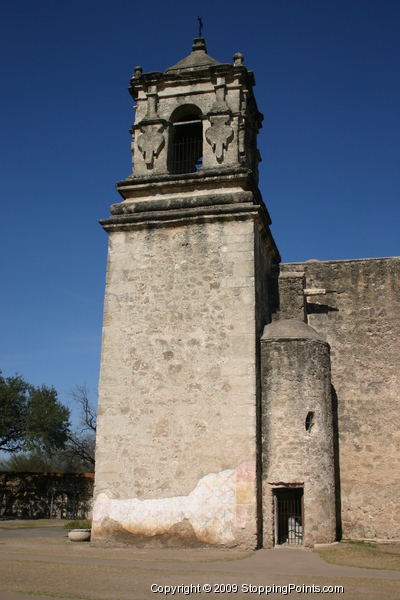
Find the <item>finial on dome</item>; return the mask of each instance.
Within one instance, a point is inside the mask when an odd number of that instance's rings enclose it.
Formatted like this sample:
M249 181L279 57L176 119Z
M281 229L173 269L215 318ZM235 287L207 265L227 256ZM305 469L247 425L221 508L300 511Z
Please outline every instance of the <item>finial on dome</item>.
M234 65L235 66L243 65L244 63L244 59L243 55L239 52L238 52L233 55Z

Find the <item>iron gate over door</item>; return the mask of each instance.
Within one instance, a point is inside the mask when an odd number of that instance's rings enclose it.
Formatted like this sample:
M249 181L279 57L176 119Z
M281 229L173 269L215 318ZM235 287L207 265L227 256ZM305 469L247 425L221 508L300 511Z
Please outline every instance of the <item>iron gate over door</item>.
M274 507L275 529L275 544L278 545L286 544L291 545L303 545L303 488L279 488L274 490Z

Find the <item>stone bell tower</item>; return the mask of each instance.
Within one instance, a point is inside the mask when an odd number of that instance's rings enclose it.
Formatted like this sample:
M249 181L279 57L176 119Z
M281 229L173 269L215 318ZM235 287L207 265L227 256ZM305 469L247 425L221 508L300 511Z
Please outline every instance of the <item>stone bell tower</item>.
M270 219L258 188L258 162L257 135L263 118L253 97L254 75L244 66L242 54L234 54L233 64L222 64L207 54L204 38L196 38L190 55L164 72L144 72L137 66L130 82L130 92L136 103L136 116L132 131L133 173L116 187L124 201L111 206L111 217L100 222L109 235L109 242L100 373L93 540L124 540L139 545L205 545L255 547L260 543L262 522L261 457L260 340L265 325L271 321L267 285L270 268L281 260L269 228Z

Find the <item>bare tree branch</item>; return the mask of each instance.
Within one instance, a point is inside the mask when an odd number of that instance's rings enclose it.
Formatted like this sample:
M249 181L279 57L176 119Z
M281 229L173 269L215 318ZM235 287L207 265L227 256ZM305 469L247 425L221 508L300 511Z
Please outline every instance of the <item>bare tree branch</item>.
M94 467L95 463L95 435L80 435L75 432L71 432L65 448L66 453L74 457L78 457L82 462Z
M97 420L96 410L89 398L89 388L85 385L80 386L78 384L74 389L70 391L70 395L80 410L80 422L81 426L80 430L71 431L68 438L66 449L71 455L79 458L85 463L94 467L95 461L95 439Z
M77 385L74 389L70 391L70 395L76 404L80 406L81 412L81 419L82 431L89 430L95 433L96 432L97 416L96 409L92 404L89 399L89 390L85 384L81 386Z

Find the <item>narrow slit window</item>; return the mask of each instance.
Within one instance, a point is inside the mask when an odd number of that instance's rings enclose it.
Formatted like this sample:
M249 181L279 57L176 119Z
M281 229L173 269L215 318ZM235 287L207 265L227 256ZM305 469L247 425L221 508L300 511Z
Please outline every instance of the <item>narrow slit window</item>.
M314 412L310 412L312 411L308 412L305 423L305 428L307 432L311 432L311 430L315 422L314 421Z

